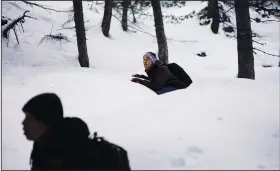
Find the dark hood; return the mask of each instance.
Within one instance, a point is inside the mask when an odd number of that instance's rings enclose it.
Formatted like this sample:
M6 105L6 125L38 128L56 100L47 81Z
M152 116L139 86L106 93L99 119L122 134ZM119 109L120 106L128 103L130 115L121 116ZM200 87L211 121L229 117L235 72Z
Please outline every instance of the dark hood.
M40 94L30 99L22 108L23 112L28 113L33 116L39 121L44 123L50 127L51 127L59 123L60 123L63 118L63 109L62 104L60 99L56 94L50 93L43 93L45 94Z

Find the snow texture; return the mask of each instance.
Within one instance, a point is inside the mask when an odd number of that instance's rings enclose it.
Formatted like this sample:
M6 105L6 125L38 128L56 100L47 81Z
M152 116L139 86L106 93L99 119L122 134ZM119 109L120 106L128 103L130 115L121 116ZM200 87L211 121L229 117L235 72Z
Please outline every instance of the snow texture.
M78 63L75 30L63 30L57 31L68 18L68 13L49 12L45 10L30 6L18 1L3 1L2 6L2 14L11 18L21 16L26 9L30 9L30 16L36 17L38 20L29 19L23 24L25 33L19 33L19 43L18 45L12 31L8 47L6 41L2 40L2 158L3 169L30 169L29 161L32 143L26 140L23 134L21 123L24 117L21 109L25 102L38 93L49 92L55 92L61 97L66 116L77 116L86 121L92 133L96 131L109 140L124 147L128 152L132 169L279 169L279 75L278 58L259 53L255 57L255 64L256 80L237 79L237 53L236 40L227 38L222 31L217 35L211 34L210 26L200 26L196 18L189 19L178 25L165 24L166 37L173 40L168 40L170 62L175 62L182 66L193 79L193 84L187 89L176 91L159 96L142 86L130 82L132 74L144 72L142 61L142 56L148 51L158 52L156 38L141 32L123 32L119 20L112 16L110 38L105 38L101 31L101 24L103 12L103 6L94 5L91 11L89 2L83 2L87 33L87 45L91 68L80 68ZM268 44L261 49L275 54L279 54L279 23L273 22L268 24L252 22L253 30L264 36L263 41ZM163 9L164 13L186 14L203 8L207 2L187 2L184 8ZM67 36L72 43L49 41L44 42L38 46L41 38L50 33L53 25L52 34L60 32ZM136 24L129 24L135 28L141 27L145 31L155 35L153 19L145 19ZM58 9L71 9L72 2L37 2ZM195 54L204 51L208 54L205 58L200 58ZM262 68L263 63L273 65L269 68ZM258 15L251 11L251 16ZM72 21L68 26L74 26ZM255 48L260 46L254 43Z

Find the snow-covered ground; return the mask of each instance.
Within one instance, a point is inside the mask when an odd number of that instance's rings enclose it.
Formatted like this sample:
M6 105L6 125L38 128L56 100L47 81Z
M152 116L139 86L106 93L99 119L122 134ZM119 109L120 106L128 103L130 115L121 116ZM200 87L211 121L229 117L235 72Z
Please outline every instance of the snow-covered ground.
M28 13L39 20L27 19L23 25L25 32L19 34L20 45L16 44L12 31L9 46L2 39L2 163L3 169L30 169L29 160L32 143L27 141L23 135L21 123L24 117L21 109L25 102L36 94L44 92L55 92L61 97L64 107L66 116L77 116L85 120L89 126L91 131L96 131L107 139L124 147L128 151L132 169L279 169L279 71L278 64L279 58L268 56L263 54L255 55L255 62L256 80L237 79L237 61L236 40L226 38L222 32L218 35L212 34L208 26L200 27L196 18L187 20L177 25L165 24L166 37L174 40L168 41L170 62L176 62L187 70L194 82L188 89L178 91L158 96L146 88L130 82L131 75L137 73L143 73L142 56L146 51L157 51L156 38L140 32L123 32L119 21L113 17L110 31L111 39L105 38L102 33L100 24L102 19L103 11L102 6L95 6L91 12L89 3L84 2L84 12L87 30L87 44L91 68L80 68L78 63L75 30L61 30L60 32L68 36L72 43L62 43L47 41L37 46L41 39L45 34L55 33L68 18L68 14L51 12L26 5L21 2L2 2L2 14L12 18L18 17L28 8L32 12ZM261 48L275 54L279 53L279 23L261 24L252 23L253 29L263 35L267 46ZM187 13L203 8L206 3L196 2L186 2L187 6L181 9L162 9L166 13L183 12ZM136 27L140 27L147 32L154 34L153 20L146 19L139 22ZM67 9L72 6L71 2L38 2L50 5L57 9ZM202 58L195 55L201 51L205 51L208 57ZM263 63L274 65L270 68L262 68ZM181 42L175 40L183 40L189 42Z

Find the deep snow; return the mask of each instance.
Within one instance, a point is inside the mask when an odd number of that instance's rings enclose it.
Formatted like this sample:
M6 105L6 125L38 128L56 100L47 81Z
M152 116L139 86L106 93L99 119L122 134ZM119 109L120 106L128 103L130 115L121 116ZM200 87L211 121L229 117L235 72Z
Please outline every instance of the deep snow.
M27 141L23 135L21 122L24 116L20 109L26 101L36 94L44 92L55 92L61 97L64 107L66 116L78 116L85 120L89 126L91 131L96 131L109 140L122 146L128 150L132 169L279 169L279 71L278 64L279 58L268 56L263 54L255 55L256 80L237 79L237 63L236 40L226 38L222 32L218 35L213 35L208 26L204 27L199 26L197 19L190 19L178 25L165 24L166 37L176 40L184 40L189 42L168 41L170 61L178 63L185 68L195 82L187 89L158 96L146 88L130 82L131 75L135 73L143 73L142 56L146 51L157 51L157 46L155 38L143 33L123 32L119 21L113 17L110 30L111 38L106 38L102 35L100 25L103 13L102 6L94 6L99 12L89 10L88 3L84 2L84 11L86 27L90 28L87 32L87 43L91 66L89 69L80 68L77 59L77 50L75 38L75 30L66 30L60 31L71 39L72 43L45 42L38 46L40 39L51 31L55 33L68 18L68 14L51 12L36 8L31 8L21 2L2 2L3 15L13 18L22 14L25 9L31 9L30 15L38 18L38 20L27 19L24 25L25 32L20 34L20 42L18 46L12 34L9 46L2 40L2 143L3 169L30 169L29 160L32 143ZM279 53L279 23L261 24L252 23L253 29L266 37L264 41L268 44L263 49L275 54ZM203 8L206 3L196 2L187 2L187 6L180 9L162 9L165 13L169 12L179 14L184 12L188 13ZM153 20L146 19L139 22L138 26L150 33L154 34ZM68 9L72 2L40 2L58 8ZM201 51L206 51L208 57L202 58L195 55ZM273 64L273 68L264 68L260 66L264 63Z

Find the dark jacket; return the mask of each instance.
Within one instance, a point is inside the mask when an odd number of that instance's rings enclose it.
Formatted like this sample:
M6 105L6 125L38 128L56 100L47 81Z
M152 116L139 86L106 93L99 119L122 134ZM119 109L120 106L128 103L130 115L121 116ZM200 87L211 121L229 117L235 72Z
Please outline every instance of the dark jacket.
M31 163L32 165L31 170L61 170L66 169L70 170L79 169L87 169L87 150L86 148L88 144L88 136L89 132L87 127L85 123L78 122L71 120L67 120L62 123L57 128L53 128L53 132L47 132L42 138L41 142L34 142L33 149L31 155Z
M163 88L166 87L173 87L177 89L185 88L185 84L172 74L168 68L168 67L158 60L157 60L155 64L153 65L151 69L145 71L147 72L148 77L143 76L139 77L144 79L139 83L149 88L154 91L158 91Z

